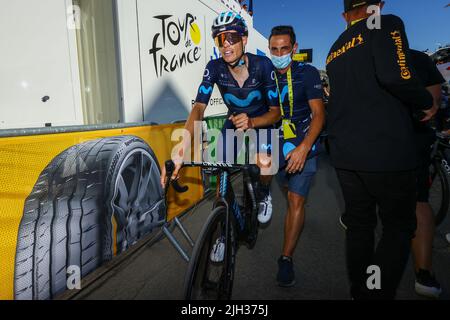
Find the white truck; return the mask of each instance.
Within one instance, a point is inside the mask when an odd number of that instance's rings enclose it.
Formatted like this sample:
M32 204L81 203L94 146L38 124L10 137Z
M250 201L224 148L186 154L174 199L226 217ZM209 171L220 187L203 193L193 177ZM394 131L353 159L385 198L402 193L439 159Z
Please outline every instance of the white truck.
M170 195L167 209L159 182L160 165L169 158L172 146L171 133L182 126L190 110L207 61L220 57L211 37L211 24L217 13L232 9L245 17L250 29L248 51L257 54L267 54L267 40L253 28L252 17L233 0L0 0L0 53L0 233L0 299L52 299L66 290L69 278L78 272L84 277L152 232L156 226L177 216L203 197L202 179L199 170L185 170L190 191L182 195ZM208 116L222 115L227 111L216 89L207 112Z
M206 63L211 59L218 58L218 51L211 36L210 27L215 14L230 8L241 12L250 26L248 52L264 54L268 46L265 38L253 29L252 19L234 0L169 0L165 1L147 0L44 0L39 2L28 0L1 0L1 44L2 55L0 85L2 99L0 113L0 129L115 123L127 123L149 121L161 124L185 119L188 114ZM225 108L217 93L212 100L207 115L225 113Z

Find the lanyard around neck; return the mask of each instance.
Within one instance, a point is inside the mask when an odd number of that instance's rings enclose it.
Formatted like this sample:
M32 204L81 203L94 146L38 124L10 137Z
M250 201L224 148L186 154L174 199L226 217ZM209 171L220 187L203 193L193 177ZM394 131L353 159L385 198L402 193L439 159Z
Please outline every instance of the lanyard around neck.
M293 114L293 110L294 102L293 91L292 76L292 72L290 67L287 73L287 78L289 97L290 113L290 117L292 120ZM283 107L283 102L279 85L278 78L279 77L275 76L275 79L277 86L279 98L281 111L281 114L284 119L285 115Z
M360 18L362 19L358 19L350 22L350 24L348 25L346 29L347 29L352 26L363 20L367 19L365 18Z

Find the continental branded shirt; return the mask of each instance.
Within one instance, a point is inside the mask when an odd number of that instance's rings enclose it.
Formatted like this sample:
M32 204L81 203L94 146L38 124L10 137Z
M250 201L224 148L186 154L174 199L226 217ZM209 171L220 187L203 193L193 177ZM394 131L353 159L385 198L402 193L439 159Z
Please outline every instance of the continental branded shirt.
M410 54L412 59L412 65L416 72L419 79L424 86L428 87L436 85L440 85L446 82L444 78L431 58L425 53L420 51L414 50L410 50Z
M323 89L319 71L313 66L299 62L294 61L291 66L293 94L293 114L291 118L290 113L290 109L289 92L287 74L277 74L281 99L283 103L283 110L286 118L290 119L294 122L310 121L311 117L311 110L309 104L309 100L319 99L323 99Z
M430 57L426 53L415 50L410 50L412 65L416 72L418 77L423 85L426 87L437 85L441 85L445 80ZM431 146L436 140L435 130L431 127L429 122L422 122L418 120L423 116L422 115L413 117L413 122L417 154L420 165L429 165L429 162L431 150Z
M382 15L380 29L370 28L367 19L358 22L348 28L332 46L327 57L327 73L329 77L331 92L328 109L328 126L331 157L334 166L343 169L372 172L379 172L409 170L415 168L417 163L416 159L410 108L417 110L430 109L434 103L430 94L420 82L412 65L407 38L402 20L394 15Z
M215 85L217 85L225 103L229 110L229 114L236 113L245 113L252 117L260 116L268 112L270 106L279 106L279 102L275 79L275 70L271 61L267 57L254 55L247 52L249 77L241 88L230 72L226 63L222 58L211 61L207 64L202 82L199 87L196 102L208 104Z

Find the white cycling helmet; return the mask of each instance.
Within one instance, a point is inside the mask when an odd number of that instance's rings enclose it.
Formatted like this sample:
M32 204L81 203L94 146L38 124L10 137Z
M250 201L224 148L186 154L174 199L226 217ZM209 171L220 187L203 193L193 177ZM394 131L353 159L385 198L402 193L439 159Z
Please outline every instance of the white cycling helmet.
M240 36L248 36L248 28L246 23L242 16L232 11L227 11L222 13L213 21L212 30L212 37L215 38L219 33L232 30L236 31L242 35Z

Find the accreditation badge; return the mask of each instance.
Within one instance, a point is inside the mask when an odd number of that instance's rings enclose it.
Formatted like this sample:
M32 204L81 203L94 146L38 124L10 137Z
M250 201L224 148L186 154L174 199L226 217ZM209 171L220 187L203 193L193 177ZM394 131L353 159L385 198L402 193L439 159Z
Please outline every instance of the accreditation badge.
M297 136L296 131L297 133L296 127L294 123L292 123L290 119L283 119L282 121L282 125L283 135L285 140L290 139L296 138Z

